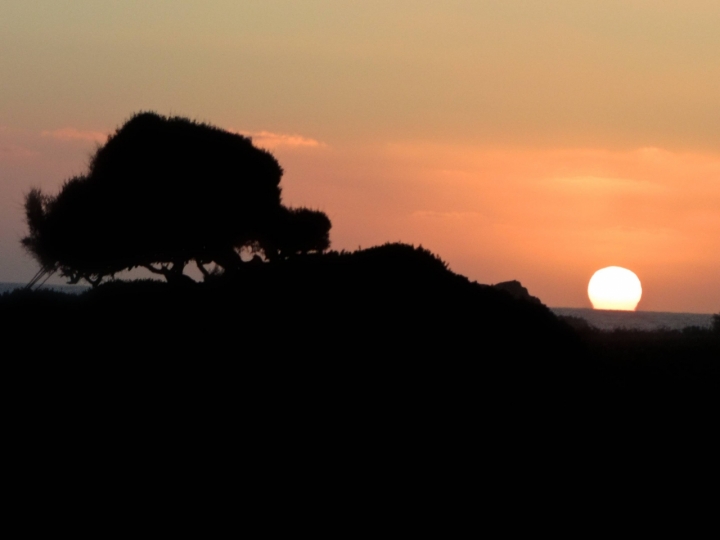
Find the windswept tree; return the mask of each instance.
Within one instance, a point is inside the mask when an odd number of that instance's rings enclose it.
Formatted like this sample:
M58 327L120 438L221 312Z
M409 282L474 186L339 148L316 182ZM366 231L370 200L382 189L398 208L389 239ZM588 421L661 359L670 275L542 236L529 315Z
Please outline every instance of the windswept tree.
M264 252L270 260L276 255L327 249L330 223L325 214L304 209L293 210L282 207L280 182L283 172L276 159L268 152L253 146L251 139L205 124L178 117L167 118L153 113L142 113L134 116L113 134L92 158L87 174L67 181L55 198L33 189L26 197L25 206L29 234L21 242L46 272L58 271L73 283L84 279L96 285L104 276L141 266L170 280L182 279L185 266L193 259L206 275L204 265L214 263L228 272L234 272L242 263L237 250L245 246ZM309 237L302 239L301 229Z

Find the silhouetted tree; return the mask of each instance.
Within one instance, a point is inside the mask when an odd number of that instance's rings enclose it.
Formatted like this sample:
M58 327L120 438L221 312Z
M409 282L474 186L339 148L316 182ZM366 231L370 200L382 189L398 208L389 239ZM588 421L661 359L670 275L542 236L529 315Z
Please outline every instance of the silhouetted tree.
M25 205L29 234L21 242L46 272L59 271L73 283L83 278L95 285L105 276L127 269L144 267L171 280L185 279L182 270L193 259L207 276L204 265L213 262L230 273L243 264L236 249L246 246L271 254L327 249L330 222L324 214L303 209L290 210L282 206L280 182L283 171L275 158L267 151L254 147L250 139L209 125L178 117L166 118L153 113L141 113L134 116L113 134L91 159L88 174L67 180L57 197L46 196L36 189L27 194Z
M329 234L331 223L327 215L322 212L303 208L283 209L279 220L274 242L273 256L276 252L280 257L285 258L297 254L306 254L310 252L322 252L328 249L330 245Z

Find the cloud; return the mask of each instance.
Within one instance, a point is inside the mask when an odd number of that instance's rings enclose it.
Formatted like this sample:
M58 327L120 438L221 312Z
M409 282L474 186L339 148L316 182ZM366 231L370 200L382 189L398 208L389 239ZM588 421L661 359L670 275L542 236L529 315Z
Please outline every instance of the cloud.
M234 131L237 133L252 139L253 143L258 146L271 149L281 147L297 147L318 148L327 146L326 144L311 138L304 137L299 135L282 134L266 131L250 132Z
M294 134L285 134L266 131L246 132L238 130L229 130L250 138L256 146L272 149L280 147L295 147L318 148L327 146L326 144L314 139ZM62 141L81 141L103 143L107 141L108 133L99 131L81 130L70 127L53 130L46 130L41 132L41 136L44 137Z
M81 141L102 143L106 142L108 135L107 133L98 131L85 131L70 127L53 130L46 130L41 132L41 137L47 137L62 141Z

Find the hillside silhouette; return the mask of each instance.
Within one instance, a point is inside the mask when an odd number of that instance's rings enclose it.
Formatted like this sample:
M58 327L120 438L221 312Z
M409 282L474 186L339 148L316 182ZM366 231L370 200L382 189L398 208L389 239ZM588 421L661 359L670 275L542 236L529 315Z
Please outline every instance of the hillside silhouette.
M232 394L234 385L253 381L252 393L266 387L278 400L303 400L322 395L346 404L371 390L375 405L387 400L414 400L418 406L439 400L493 401L505 403L504 414L513 411L531 416L548 407L561 416L601 408L608 412L620 403L651 398L655 403L698 404L717 398L719 339L711 330L668 334L664 340L651 333L605 333L573 328L540 303L491 286L477 284L449 270L443 261L425 249L402 244L390 244L353 252L310 254L276 262L245 263L238 274L214 276L201 283L166 283L149 280L131 282L111 281L77 296L47 291L16 291L0 297L0 323L21 347L24 343L51 370L75 366L80 381L89 374L108 373L134 381L165 376L196 378Z
M201 469L210 484L241 472L243 482L280 485L297 478L301 485L340 481L351 493L396 480L410 501L441 485L452 487L474 478L500 494L526 483L540 488L559 481L606 481L608 474L636 473L638 464L661 451L677 460L679 446L694 464L713 436L718 400L720 338L709 331L665 337L578 332L541 304L455 274L438 258L422 248L394 243L351 253L309 254L275 262L247 263L237 274L214 276L202 282L108 281L78 296L43 290L18 290L0 296L0 323L9 355L3 363L10 401L24 458L40 463L76 464L74 470L105 470L110 454L113 473L142 483L151 475L170 487L187 478L180 471ZM442 500L464 500L464 489ZM102 449L90 454L77 450L86 447Z
M262 414L277 414L288 407L325 417L360 407L381 424L385 415L404 407L418 422L429 409L455 413L457 421L496 398L503 403L503 414L535 415L539 407L526 408L535 399L551 407L556 399L580 392L586 384L576 362L583 347L570 328L557 319L545 306L512 297L506 292L472 282L448 270L444 262L426 250L402 244L389 244L351 253L309 254L278 262L245 264L240 273L195 283L132 282L112 281L76 296L46 291L15 291L0 298L0 322L18 345L29 348L48 380L47 395L55 395L60 379L62 391L99 392L101 402L134 387L149 401L187 398L206 400L239 395L268 407ZM21 371L29 367L21 362L13 366Z

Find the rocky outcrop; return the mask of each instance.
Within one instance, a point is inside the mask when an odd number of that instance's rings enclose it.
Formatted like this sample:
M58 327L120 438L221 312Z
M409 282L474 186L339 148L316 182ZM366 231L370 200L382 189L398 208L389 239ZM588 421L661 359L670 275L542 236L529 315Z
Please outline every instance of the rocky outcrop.
M537 297L531 296L526 288L517 280L513 280L511 281L503 282L493 285L494 288L507 292L514 298L528 301L533 303L542 304L542 303Z

